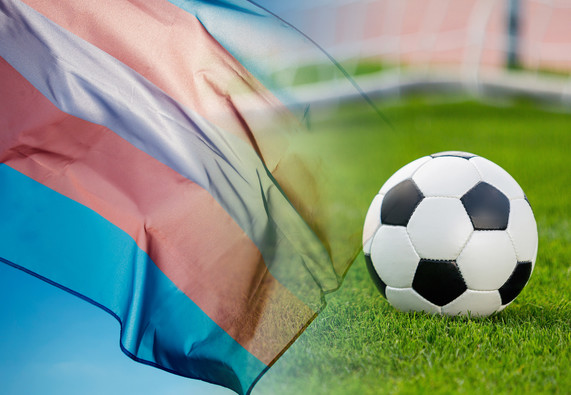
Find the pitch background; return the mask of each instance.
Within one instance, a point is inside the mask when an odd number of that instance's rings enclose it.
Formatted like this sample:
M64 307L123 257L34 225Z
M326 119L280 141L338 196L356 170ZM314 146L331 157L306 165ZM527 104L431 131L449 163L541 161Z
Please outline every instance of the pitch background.
M361 106L346 105L330 123L333 137L330 144L343 146L348 152L339 162L339 173L348 175L354 184L344 185L339 189L350 190L361 222L371 200L385 180L401 166L421 156L447 150L463 150L486 157L506 169L521 185L533 207L539 229L539 251L535 269L530 281L516 300L502 313L483 319L455 318L396 312L380 295L369 278L362 255L355 261L339 291L328 296L328 305L309 328L258 384L253 394L286 394L469 393L533 393L568 394L571 387L571 302L571 281L570 176L571 114L550 112L524 100L489 104L465 98L438 98L424 96L382 106L382 111L394 126L394 131ZM367 144L351 144L354 138ZM358 146L368 150L351 151Z

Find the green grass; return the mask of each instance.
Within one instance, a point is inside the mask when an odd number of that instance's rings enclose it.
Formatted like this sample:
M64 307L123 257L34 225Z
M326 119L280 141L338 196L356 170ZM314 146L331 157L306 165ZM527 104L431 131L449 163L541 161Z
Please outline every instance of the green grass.
M344 185L339 191L351 198L349 226L361 224L371 199L384 181L397 169L420 156L446 150L462 150L479 154L497 163L511 173L524 189L533 207L539 230L539 251L536 266L530 281L519 297L502 313L483 319L445 317L396 312L378 293L368 275L362 254L358 257L349 271L340 290L327 296L328 305L296 342L259 382L253 394L428 394L469 393L484 394L571 393L571 232L569 218L571 211L571 186L569 150L571 146L571 115L543 111L529 104L519 103L496 107L471 101L438 102L416 97L404 103L383 106L383 111L396 128L392 130L363 106L349 104L338 110L324 115L322 119L330 136L322 149L343 149L335 172Z
M327 62L328 63L306 65L295 69L290 69L283 71L274 76L274 78L280 78L279 74L284 72L294 74L294 79L290 82L294 85L302 85L332 80L341 78L342 79L346 78L340 70L334 64ZM353 77L376 73L396 67L395 65L390 64L386 64L375 58L361 58L359 59L350 59L340 63L346 72Z

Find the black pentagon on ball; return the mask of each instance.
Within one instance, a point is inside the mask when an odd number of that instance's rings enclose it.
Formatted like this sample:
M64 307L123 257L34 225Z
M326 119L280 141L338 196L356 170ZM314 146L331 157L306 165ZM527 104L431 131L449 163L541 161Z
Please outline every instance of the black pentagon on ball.
M499 290L500 295L503 306L504 305L514 300L519 294L521 292L528 281L531 275L532 269L532 263L528 261L524 262L518 262L513 272L510 276L506 282Z
M480 182L464 195L461 200L470 218L475 230L504 230L507 228L510 210L510 203L508 198L499 190L486 182Z
M365 254L365 258L366 264L369 274L377 288L383 296L384 297L386 298L386 285L382 280L375 269L371 260L370 255Z
M443 152L437 153L430 155L432 158L445 157L457 157L469 160L470 159L477 156L473 154L465 152L459 151L447 151Z
M381 208L381 224L406 226L416 208L424 197L412 179L406 179L392 188L384 197Z
M415 291L427 300L438 306L443 306L451 302L467 290L466 284L461 274L455 261L431 260L421 259L414 276L412 287Z

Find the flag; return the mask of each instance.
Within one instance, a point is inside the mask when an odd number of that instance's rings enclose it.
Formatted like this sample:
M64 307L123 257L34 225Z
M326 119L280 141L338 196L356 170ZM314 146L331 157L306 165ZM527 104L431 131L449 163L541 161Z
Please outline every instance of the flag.
M121 323L120 348L133 359L183 376L205 380L245 394L324 307L324 295L338 287L360 244L355 228L342 223L345 213L332 203L328 177L320 172L328 165L316 153L320 132L308 131L308 107L295 100L282 76L295 67L294 55L305 56L312 43L282 21L248 1L145 0L0 0L0 260L95 304L114 316Z

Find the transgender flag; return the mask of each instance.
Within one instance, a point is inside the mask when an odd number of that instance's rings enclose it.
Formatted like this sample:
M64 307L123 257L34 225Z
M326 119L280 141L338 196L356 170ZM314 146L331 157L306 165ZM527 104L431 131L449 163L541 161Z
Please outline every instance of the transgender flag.
M108 311L121 322L121 347L132 359L178 374L226 386L244 394L307 326L323 306L323 294L337 288L359 244L359 232L340 226L333 237L330 212L318 185L325 181L316 174L310 149L303 143L308 134L287 94L272 79L272 66L288 59L301 37L263 10L244 0L201 1L195 0L0 0L0 260L68 291ZM336 251L335 237L352 245Z

